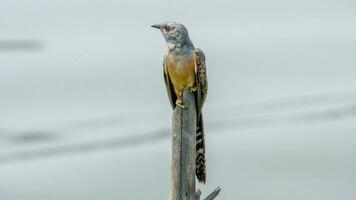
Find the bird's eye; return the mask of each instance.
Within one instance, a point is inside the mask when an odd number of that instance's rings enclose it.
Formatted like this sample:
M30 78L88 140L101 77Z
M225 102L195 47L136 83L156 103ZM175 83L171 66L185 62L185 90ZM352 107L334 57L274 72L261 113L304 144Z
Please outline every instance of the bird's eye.
M168 25L164 25L164 27L162 28L166 29L164 30L168 32L172 30L172 29L173 28Z

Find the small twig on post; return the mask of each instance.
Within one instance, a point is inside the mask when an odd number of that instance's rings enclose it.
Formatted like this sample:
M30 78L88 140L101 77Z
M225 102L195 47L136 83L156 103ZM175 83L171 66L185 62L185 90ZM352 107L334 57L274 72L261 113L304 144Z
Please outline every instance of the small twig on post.
M221 187L220 186L216 188L211 194L207 196L204 200L212 200L216 198L214 197L218 197L217 196L220 192L221 191Z

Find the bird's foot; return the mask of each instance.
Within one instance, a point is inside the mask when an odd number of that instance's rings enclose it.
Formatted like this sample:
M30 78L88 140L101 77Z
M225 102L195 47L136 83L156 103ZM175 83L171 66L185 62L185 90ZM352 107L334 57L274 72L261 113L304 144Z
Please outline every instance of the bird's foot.
M185 106L181 104L176 103L176 105L182 108L183 109L185 109Z
M197 89L195 85L194 87L190 87L190 91L193 92L197 91Z
M180 99L177 99L175 104L180 107L184 109L185 107L183 104L182 99L178 98Z

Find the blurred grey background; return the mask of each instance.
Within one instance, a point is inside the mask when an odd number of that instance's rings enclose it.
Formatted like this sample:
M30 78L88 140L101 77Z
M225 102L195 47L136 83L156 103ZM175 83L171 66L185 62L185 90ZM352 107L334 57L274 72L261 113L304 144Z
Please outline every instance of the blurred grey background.
M0 200L38 200L167 199L169 191L170 134L171 112L162 77L162 61L164 42L159 32L150 28L151 24L173 20L185 23L196 47L202 48L206 53L210 89L204 113L206 122L208 182L202 188L204 196L219 184L224 189L218 199L270 200L287 199L352 200L356 198L356 134L356 2L351 0L314 0L284 1L280 0L222 1L106 0L102 1L66 0L1 0L0 6Z

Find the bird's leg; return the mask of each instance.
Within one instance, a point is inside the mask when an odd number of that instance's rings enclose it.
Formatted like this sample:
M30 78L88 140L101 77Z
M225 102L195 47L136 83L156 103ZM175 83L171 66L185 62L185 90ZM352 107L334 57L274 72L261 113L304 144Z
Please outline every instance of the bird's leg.
M177 94L178 97L175 103L176 105L184 109L185 108L183 104L182 97L182 92L183 91L179 92L178 96Z

